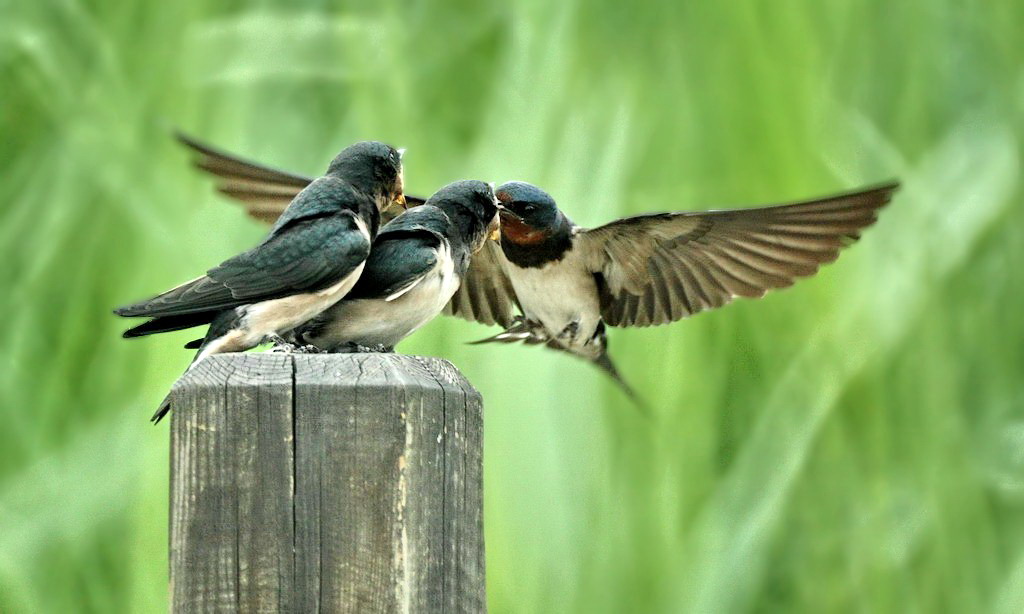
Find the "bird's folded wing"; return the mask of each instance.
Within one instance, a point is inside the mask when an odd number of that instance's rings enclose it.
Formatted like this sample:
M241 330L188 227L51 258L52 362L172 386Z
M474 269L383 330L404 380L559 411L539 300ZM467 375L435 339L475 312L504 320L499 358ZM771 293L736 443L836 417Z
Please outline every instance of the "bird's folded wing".
M413 208L383 226L374 241L362 275L348 296L352 298L383 299L393 300L411 289L439 264L439 251L446 242L445 233L452 222L441 209L431 206ZM442 250L449 254L451 250Z
M359 227L353 215L340 214L329 218L318 218L297 223L252 249L226 261L211 270L204 276L177 287L154 298L116 310L116 314L129 317L144 316L149 317L172 316L221 310L304 292L312 292L327 288L348 276L365 260L370 250L370 239Z
M362 275L347 297L354 299L381 299L389 301L400 297L421 282L439 263L439 249L442 239L433 233L425 231L413 231L406 233L397 233L379 238L374 243Z
M498 324L506 328L512 324L518 302L514 289L501 264L504 257L498 244L493 241L487 241L479 251L472 256L468 270L464 276L461 285L443 311L447 315L452 315L490 325Z
M899 184L891 183L844 194L791 204L736 210L652 214L622 219L594 229L580 231L573 239L598 281L602 318L612 326L650 326L674 321L706 309L720 307L738 296L760 297L769 289L790 286L796 278L813 275L822 264L836 260L840 249L859 237L860 230L876 221L877 210L888 202Z
M273 168L247 160L201 142L178 132L177 139L194 153L196 167L214 176L217 190L226 195L241 202L250 216L264 222L273 224L297 194L312 182L313 178ZM423 204L424 199L406 195L408 206ZM391 211L385 211L381 222L387 222L395 213Z

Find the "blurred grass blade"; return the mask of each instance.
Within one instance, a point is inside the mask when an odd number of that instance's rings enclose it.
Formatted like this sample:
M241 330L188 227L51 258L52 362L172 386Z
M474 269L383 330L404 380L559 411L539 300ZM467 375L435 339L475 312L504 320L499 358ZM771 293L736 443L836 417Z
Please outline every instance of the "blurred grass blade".
M837 312L823 319L822 331L790 365L759 411L760 417L736 462L692 525L688 547L681 551L686 570L685 594L675 596L674 603L688 603L689 612L722 612L746 610L754 598L767 561L768 548L787 505L787 496L807 461L821 426L847 384L870 360L880 360L906 332L927 300L928 291L954 268L960 266L975 241L1011 202L1019 173L1018 144L1009 137L1009 131L993 130L979 134L962 124L912 176L890 209L882 212L880 227L870 241L876 249L875 266L865 283L843 289ZM924 251L926 245L906 241L907 233L925 233L932 238L931 251Z

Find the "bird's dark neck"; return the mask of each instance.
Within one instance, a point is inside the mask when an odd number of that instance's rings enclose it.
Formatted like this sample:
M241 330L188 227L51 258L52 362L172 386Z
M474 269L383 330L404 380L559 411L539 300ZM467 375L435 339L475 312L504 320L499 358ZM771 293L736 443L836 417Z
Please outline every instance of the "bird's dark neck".
M447 233L450 243L455 247L461 247L465 244L473 243L475 237L484 231L478 219L463 207L443 207L442 210L447 217L451 226L451 230Z
M380 211L376 203L369 200L360 199L357 213L359 217L367 222L371 239L376 236L380 228L381 216Z
M518 233L510 228L502 228L501 246L505 256L510 262L520 268L539 268L549 263L561 260L572 246L571 234L571 223L563 216L554 228L544 231L535 231L528 233Z

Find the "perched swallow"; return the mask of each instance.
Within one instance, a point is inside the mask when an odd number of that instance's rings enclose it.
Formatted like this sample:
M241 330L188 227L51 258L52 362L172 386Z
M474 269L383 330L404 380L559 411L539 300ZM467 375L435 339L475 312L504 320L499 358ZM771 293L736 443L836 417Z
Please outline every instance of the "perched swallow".
M769 289L787 287L799 278L813 275L820 266L836 259L840 250L858 238L861 231L876 220L878 210L889 202L898 185L894 182L827 197L788 204L730 210L646 214L622 219L589 230L576 225L561 212L551 195L527 183L509 182L495 191L501 204L501 245L489 242L474 256L459 288L443 312L505 329L502 333L481 341L541 344L588 359L611 375L635 398L608 356L606 326L649 326L663 324L721 306L738 297L761 297ZM232 165L253 173L280 173L225 154L186 143L202 154L201 167ZM224 189L231 176L212 170L220 178L222 191L246 201L251 216L271 220L273 205L236 194ZM267 175L264 193L287 194L294 186ZM294 183L302 177L284 173Z
M497 205L492 185L479 181L456 181L438 191L422 205L408 210L384 226L374 241L362 275L346 297L294 331L296 342L329 351L363 350L392 351L396 344L440 313L457 289L470 264L471 255L480 249L489 235L497 239L498 224Z
M210 354L243 351L288 333L343 298L358 281L380 223L380 211L395 202L404 203L401 152L379 142L361 142L344 149L331 163L326 174L304 186L278 218L268 236L259 245L212 268L207 274L147 300L114 310L117 315L128 317L147 317L152 319L123 333L125 337L135 337L211 324L203 341L186 347L199 347L192 366ZM170 407L166 398L152 419L158 422Z
M243 159L198 141L178 132L176 139L198 155L195 161L196 167L218 178L217 190L225 195L242 202L249 216L272 225L301 190L313 182L314 178L284 171ZM423 204L425 199L403 194L404 204L411 207ZM382 223L389 221L397 214L396 209L382 209Z

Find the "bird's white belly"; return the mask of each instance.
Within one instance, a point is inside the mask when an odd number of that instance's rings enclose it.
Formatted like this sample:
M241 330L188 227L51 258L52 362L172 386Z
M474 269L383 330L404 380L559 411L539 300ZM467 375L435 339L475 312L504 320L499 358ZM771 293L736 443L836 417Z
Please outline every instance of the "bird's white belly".
M350 291L362 273L364 263L360 263L348 276L328 288L315 292L294 295L278 299L261 302L248 307L242 325L252 337L259 337L253 342L258 343L268 334L283 334L306 322L332 306Z
M294 295L278 299L260 302L247 307L242 326L251 345L255 345L263 341L266 336L272 334L283 335L320 314L343 298L352 288L361 276L366 262L362 262L345 277L334 284L319 291ZM371 238L366 223L357 215L354 219L358 232L370 243Z
M353 299L340 302L324 315L330 322L316 335L306 339L319 347L326 348L351 343L367 346L381 345L392 347L436 316L444 307L458 288L459 280L454 271L454 265L446 250L442 250L437 267L420 280L412 289L389 301L382 299Z
M574 262L572 254L568 254L564 259L538 268L520 268L510 263L506 265L508 274L526 318L541 323L550 337L557 339L565 345L581 349L590 342L600 321L600 312L595 281L585 268Z

